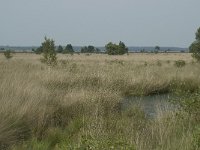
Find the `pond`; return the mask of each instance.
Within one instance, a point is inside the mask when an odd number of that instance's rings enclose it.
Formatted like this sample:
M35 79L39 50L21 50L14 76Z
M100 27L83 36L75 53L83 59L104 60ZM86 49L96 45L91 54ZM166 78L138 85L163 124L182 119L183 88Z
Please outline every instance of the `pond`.
M171 103L169 102L174 96L170 94L163 94L159 95L154 95L138 97L134 96L135 97L129 97L125 98L122 102L122 109L125 110L130 108L134 106L139 106L144 111L147 116L151 118L155 118L159 113L159 112L163 112L175 110L176 107Z

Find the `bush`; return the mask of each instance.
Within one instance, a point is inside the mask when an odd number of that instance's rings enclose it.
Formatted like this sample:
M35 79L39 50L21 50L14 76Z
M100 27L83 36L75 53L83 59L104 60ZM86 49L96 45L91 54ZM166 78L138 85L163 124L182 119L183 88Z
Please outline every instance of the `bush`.
M122 55L126 53L128 53L128 49L123 42L120 41L119 44L120 45L114 44L111 42L110 42L105 46L106 50L106 53L109 55Z
M43 51L42 46L41 46L36 49L31 50L36 54L41 54Z
M174 65L179 68L184 67L186 64L187 63L183 60L179 60L175 61Z
M51 39L47 39L45 36L45 40L42 44L43 57L43 61L41 62L43 62L50 66L53 66L57 64L57 60L55 46L54 41Z
M157 61L157 66L160 66L158 67L162 66L162 64L160 60Z
M10 59L14 56L11 55L11 51L10 50L6 50L4 53L4 56L8 59Z

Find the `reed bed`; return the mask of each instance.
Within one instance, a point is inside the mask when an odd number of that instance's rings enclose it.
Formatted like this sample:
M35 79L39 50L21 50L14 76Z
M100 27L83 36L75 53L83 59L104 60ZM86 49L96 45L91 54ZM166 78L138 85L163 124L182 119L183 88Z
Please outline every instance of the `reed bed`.
M64 55L58 55L58 65L50 69L39 61L42 56L33 54L15 54L11 60L7 60L0 54L0 143L0 149L11 149L15 150L36 149L46 150L51 149L126 149L149 150L188 150L198 148L194 143L194 128L191 124L195 122L190 118L189 114L183 111L161 113L160 117L151 120L147 118L145 114L138 106L128 110L122 112L120 104L125 96L136 96L167 93L184 93L188 92L193 93L199 90L200 80L200 75L199 65L193 62L190 54L132 54L120 56L110 56L102 54L93 54L88 56L84 54ZM184 60L186 63L185 67L179 68L174 65L175 60Z

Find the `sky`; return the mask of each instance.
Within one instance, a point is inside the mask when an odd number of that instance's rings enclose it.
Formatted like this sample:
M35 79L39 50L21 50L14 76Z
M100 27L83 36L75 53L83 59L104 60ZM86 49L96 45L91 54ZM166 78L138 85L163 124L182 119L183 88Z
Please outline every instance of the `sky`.
M109 42L119 43L117 42L122 41L128 46L153 46L157 45L162 46L167 46L188 47L195 39L195 32L200 26L200 0L0 0L0 45L19 46L39 46L46 36L55 40L56 45L65 45L69 43L75 46L82 46L86 45L103 46Z

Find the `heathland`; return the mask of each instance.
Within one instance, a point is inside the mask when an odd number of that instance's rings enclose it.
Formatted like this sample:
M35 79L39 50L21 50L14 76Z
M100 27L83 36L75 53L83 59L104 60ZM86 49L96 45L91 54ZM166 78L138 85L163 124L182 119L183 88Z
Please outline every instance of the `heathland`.
M42 55L30 54L15 54L8 61L1 53L0 58L0 149L23 150L65 150L69 149L92 150L110 149L151 150L198 150L200 147L200 94L199 90L200 82L200 64L195 62L189 53L175 53L171 54L165 53L141 53L118 56L111 56L104 54L58 54L58 65L54 67L50 67L40 62ZM139 106L134 106L126 110L121 110L121 104L125 97L134 96L146 96L154 94L162 94L165 93L173 93L177 98L170 101L178 106L177 110L161 111L156 118L148 118Z

